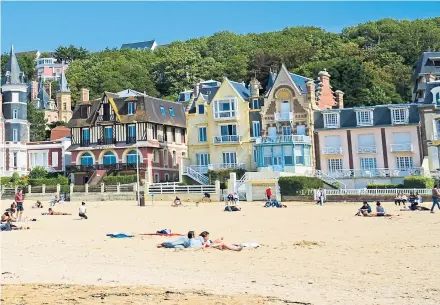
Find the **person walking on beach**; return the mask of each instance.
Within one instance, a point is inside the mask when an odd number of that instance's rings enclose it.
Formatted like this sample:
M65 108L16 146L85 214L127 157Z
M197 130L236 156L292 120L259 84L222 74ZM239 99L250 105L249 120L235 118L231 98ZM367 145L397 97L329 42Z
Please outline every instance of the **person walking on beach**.
M21 221L22 215L24 210L23 203L23 196L22 189L19 189L15 196L15 201L17 205L17 221Z
M88 219L87 214L86 216L87 209L85 205L85 202L82 202L82 204L79 208L79 217L81 217L81 219Z
M266 189L265 193L268 201L272 200L271 199L272 194L271 189L271 187L270 187Z
M322 189L323 188L320 188L317 193L317 200L318 198L317 204L320 204L318 205L323 206L324 202L324 193Z
M438 189L438 185L436 184L432 190L432 196L433 202L431 210L431 213L434 213L434 209L436 205L440 210L439 199L440 194Z

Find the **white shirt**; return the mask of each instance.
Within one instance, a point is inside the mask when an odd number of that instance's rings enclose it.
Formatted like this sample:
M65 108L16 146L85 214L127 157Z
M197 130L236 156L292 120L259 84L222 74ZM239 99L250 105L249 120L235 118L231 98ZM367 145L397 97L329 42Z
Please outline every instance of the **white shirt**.
M86 213L87 208L85 207L87 206L80 206L79 209L79 213Z

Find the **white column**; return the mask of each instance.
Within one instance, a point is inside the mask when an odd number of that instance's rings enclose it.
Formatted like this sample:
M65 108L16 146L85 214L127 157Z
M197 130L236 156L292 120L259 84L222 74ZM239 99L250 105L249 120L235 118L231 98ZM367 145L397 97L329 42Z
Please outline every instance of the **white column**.
M236 185L236 173L232 172L230 174L230 178L228 184L228 192L231 194L235 194L233 193L237 192Z
M246 181L248 182L245 182L246 194L246 201L251 202L253 201L252 187L252 183L250 181Z

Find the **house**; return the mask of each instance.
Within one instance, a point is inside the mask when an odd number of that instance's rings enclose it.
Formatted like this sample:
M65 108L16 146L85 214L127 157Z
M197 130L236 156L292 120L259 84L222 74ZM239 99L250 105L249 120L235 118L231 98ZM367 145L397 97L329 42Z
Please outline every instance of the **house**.
M153 51L158 47L157 43L153 38L153 40L138 42L134 43L130 43L122 44L121 49L136 49L134 50L143 49L147 49Z
M11 176L15 171L21 175L27 174L27 163L26 144L29 140L30 126L27 120L27 110L28 100L27 87L24 81L24 74L20 69L18 61L13 46L11 46L10 55L7 65L1 88L2 101L1 105L3 118L1 124L2 133L0 165L2 167L0 176Z
M61 77L62 73L66 71L68 66L64 63L59 63L56 58L50 57L46 58L37 58L36 61L36 73L39 78L43 81L49 80L58 79Z
M389 183L398 184L402 183L405 176L412 175L423 175L425 171L421 168L423 159L419 110L417 104L394 104L390 105L380 105L369 107L343 108L335 109L315 110L314 115L315 148L316 156L316 169L322 172L323 176L335 179L348 188L364 188L368 183L385 184Z
M70 165L71 161L71 152L67 151L67 148L71 146L71 141L70 137L65 137L54 140L34 142L27 142L28 171L31 171L32 168L36 166L40 166L44 168L49 172L64 172L66 168L66 165Z
M104 176L113 174L118 175L135 174L139 167L141 177L155 182L172 181L179 181L179 168L181 160L187 154L186 139L185 113L181 104L160 99L128 90L124 90L118 94L107 92L99 99L89 101L88 90L84 88L81 93L81 99L74 111L72 118L66 126L71 129L72 143L68 150L72 152L72 165L68 166L66 170L73 175L72 180L77 184L98 184Z
M419 103L423 103L425 98L429 96L429 88L428 83L433 82L440 79L440 52L435 52L427 51L422 54L415 64L413 69L412 82L412 92L413 102Z

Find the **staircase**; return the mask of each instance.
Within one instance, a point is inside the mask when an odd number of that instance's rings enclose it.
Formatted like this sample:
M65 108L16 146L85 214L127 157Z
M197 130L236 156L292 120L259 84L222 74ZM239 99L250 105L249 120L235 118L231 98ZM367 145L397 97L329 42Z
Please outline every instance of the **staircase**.
M209 178L203 174L195 170L189 166L188 165L185 169L185 174L192 179L197 182L203 185L205 185L209 184Z
M315 169L314 174L315 177L320 179L327 184L337 189L346 189L346 184L326 174L320 170L316 170Z
M97 185L101 183L104 177L107 173L107 170L96 170L92 175L89 180L88 183L90 185Z

